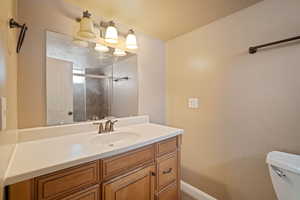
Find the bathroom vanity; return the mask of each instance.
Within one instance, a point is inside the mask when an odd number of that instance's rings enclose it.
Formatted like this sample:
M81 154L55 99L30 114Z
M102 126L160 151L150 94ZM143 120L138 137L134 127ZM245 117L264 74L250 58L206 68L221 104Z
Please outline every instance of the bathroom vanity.
M75 20L70 20L62 17L63 26L49 25L50 21L40 23L28 21L33 29L39 30L36 38L29 34L27 39L32 40L41 48L37 52L25 57L23 63L36 73L20 73L20 78L25 85L30 87L24 87L19 95L21 109L30 110L35 112L19 112L19 128L32 128L27 130L18 130L18 141L10 159L4 178L6 200L159 200L175 200L180 199L180 154L181 136L183 130L150 123L148 117L136 116L141 113L153 112L157 118L152 120L163 123L164 111L160 104L164 105L164 99L162 95L155 97L155 101L146 106L146 110L140 105L139 84L143 78L139 79L138 56L137 51L125 48L116 44L103 43L100 36L105 27L97 26L97 38L86 38L74 33L74 29L80 24ZM116 131L100 134L95 124L118 119ZM20 19L37 18L32 15L35 6L25 6L20 13L27 13L25 17L20 15ZM56 6L49 6L48 12L61 16L61 9L56 10ZM29 99L28 94L36 93L32 100L35 104L22 100ZM42 88L31 87L31 85L44 85ZM35 67L30 63L44 63Z
M132 143L118 147L109 150L108 143L106 149L98 154L92 155L101 158L85 162L81 159L80 164L65 168L61 165L60 170L55 170L49 166L51 173L45 173L46 171L31 170L20 172L19 176L12 176L7 185L8 200L130 200L180 200L180 156L181 136L182 130L158 125L149 124L133 126L132 130L145 130L139 138L145 138ZM149 135L154 129L162 131L160 133ZM23 181L24 177L33 177ZM52 160L45 155L44 159ZM14 165L18 165L17 157ZM27 175L21 177L22 173ZM87 137L92 137L90 133ZM74 137L81 138L79 135ZM40 141L33 141L37 143ZM47 145L43 145L47 148Z

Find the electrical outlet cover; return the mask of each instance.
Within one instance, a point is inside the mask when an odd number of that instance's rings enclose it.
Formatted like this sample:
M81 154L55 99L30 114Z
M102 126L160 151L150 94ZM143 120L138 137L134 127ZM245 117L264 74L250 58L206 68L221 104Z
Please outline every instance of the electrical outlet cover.
M199 99L197 98L189 98L188 101L188 107L191 108L195 109L199 107Z

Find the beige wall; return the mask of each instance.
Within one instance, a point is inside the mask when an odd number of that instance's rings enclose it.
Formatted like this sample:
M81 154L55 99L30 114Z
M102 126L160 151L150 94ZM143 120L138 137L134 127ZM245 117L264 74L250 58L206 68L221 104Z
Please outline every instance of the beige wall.
M247 52L247 48L252 45L259 44L294 36L300 33L300 23L299 19L300 1L296 0L283 1L279 0L266 0L253 6L201 28L172 40L167 43L167 124L184 128L182 155L183 180L197 187L221 200L276 200L265 161L266 154L271 151L277 150L300 154L300 105L300 69L299 65L300 45L296 43L278 48L272 48L250 56ZM195 110L187 108L187 101L188 97L198 97L200 101L200 108Z
M62 0L43 1L39 0L28 0L24 1L19 1L18 8L19 18L27 23L29 28L28 34L23 47L26 51L22 51L19 57L19 80L18 84L19 94L18 102L19 108L19 127L22 128L41 126L45 125L46 118L45 109L46 104L45 95L45 30L50 30L66 34L71 35L77 31L78 25L70 16L74 17L65 10L64 6L72 8L72 5L63 3ZM149 114L154 122L164 123L164 110L165 100L164 87L160 87L164 84L164 56L165 46L162 41L151 38L142 34L139 38L139 44L140 48L138 61L140 77L148 77L140 82L139 95L139 114ZM149 102L149 98L155 100ZM156 78L157 82L153 84ZM82 15L78 12L78 16Z
M165 87L165 43L158 39L152 38L148 36L140 34L138 37L139 41L138 64L139 95L139 114L144 115L149 115L151 122L163 124L165 123Z
M17 93L17 56L15 52L16 48L17 31L13 29L8 29L8 22L11 17L16 18L16 0L5 0L1 2L0 13L1 43L1 47L0 52L1 50L0 65L0 90L1 96L7 97L8 110L7 117L7 128L12 129L17 127Z
M15 52L16 44L16 31L8 28L8 20L12 17L16 17L16 0L2 0L0 8L0 96L7 98L7 131L0 131L0 199L2 199L2 184L4 175L7 168L8 164L16 139L17 117L17 56Z

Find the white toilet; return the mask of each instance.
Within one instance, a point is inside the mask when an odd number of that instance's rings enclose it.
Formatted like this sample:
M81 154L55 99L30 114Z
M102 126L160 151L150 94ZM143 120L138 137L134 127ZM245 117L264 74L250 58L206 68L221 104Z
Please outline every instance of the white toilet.
M269 153L267 157L267 161L272 181L278 200L300 200L300 155L297 155L280 152L275 151Z

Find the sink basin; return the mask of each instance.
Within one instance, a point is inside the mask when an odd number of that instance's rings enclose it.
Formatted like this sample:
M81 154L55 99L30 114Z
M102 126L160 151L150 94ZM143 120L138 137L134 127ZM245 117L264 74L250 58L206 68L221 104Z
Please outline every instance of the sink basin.
M111 147L121 145L125 143L133 142L137 140L140 136L139 134L130 132L118 132L114 133L106 133L99 135L95 136L97 137L92 138L91 143L94 144L104 146L109 146Z

